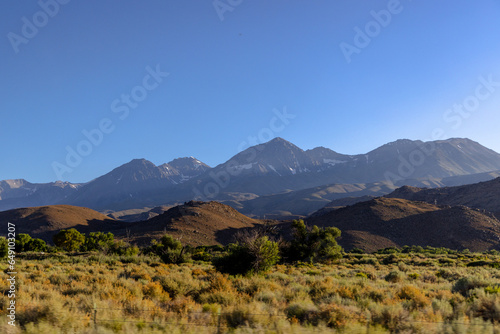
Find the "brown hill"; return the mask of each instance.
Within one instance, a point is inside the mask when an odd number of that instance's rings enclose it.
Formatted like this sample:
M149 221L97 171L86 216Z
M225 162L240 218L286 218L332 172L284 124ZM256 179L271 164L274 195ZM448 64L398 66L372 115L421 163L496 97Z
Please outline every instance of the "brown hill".
M16 233L27 233L36 238L40 238L48 242L52 242L52 236L60 230L64 229L75 228L84 233L92 231L107 231L121 227L123 223L114 220L96 211L86 208L67 205L55 205L49 206L35 207L16 209L0 212L0 223L5 226L2 230L7 231L6 225L9 222L16 225Z
M261 222L245 216L229 206L216 202L198 202L193 201L172 208L150 219L134 223L129 223L115 220L91 209L66 205L60 205L17 209L0 212L0 220L5 226L2 230L7 231L6 224L10 222L16 224L16 233L28 233L33 237L40 238L52 244L52 236L62 229L75 228L83 233L100 231L113 233L117 239L124 239L132 243L148 246L153 238L158 239L167 233L180 240L183 244L198 245L226 244L232 241L234 233L240 229L250 228L260 225ZM162 208L158 208L157 212L163 212Z
M162 214L145 221L129 224L126 229L122 229L120 232L116 231L119 236L127 237L132 241L139 244L148 244L152 238L160 239L165 233L167 233L178 239L183 243L195 246L200 245L226 244L232 241L234 233L240 229L251 228L260 225L260 221L252 219L240 213L234 209L218 202L209 202L191 201L184 204L172 208Z
M500 178L496 178L492 180L463 186L447 187L433 189L409 187L405 186L397 189L393 192L385 196L391 198L401 198L409 200L424 201L430 203L436 203L440 205L448 205L455 206L460 205L492 212L498 217L500 217Z
M396 198L386 198L382 197L332 211L320 216L310 217L307 221L308 225L329 226L338 227L342 232L342 237L339 241L344 248L349 249L357 247L371 252L381 248L392 246L417 245L461 249L467 248L473 251L482 251L500 248L500 222L491 214L461 206L456 207L438 206L429 203L412 201Z

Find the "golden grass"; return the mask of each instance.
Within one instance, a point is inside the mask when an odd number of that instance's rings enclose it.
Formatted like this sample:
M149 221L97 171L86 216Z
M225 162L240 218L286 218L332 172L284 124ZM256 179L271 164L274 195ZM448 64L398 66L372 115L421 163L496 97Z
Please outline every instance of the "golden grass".
M18 275L17 316L18 326L11 333L94 333L96 326L99 333L215 333L220 325L220 333L367 333L405 332L415 333L500 333L500 296L495 288L500 280L500 270L490 266L464 267L474 257L431 256L415 261L416 255L395 255L394 263L383 265L385 255L366 255L348 256L335 265L279 265L264 275L245 277L234 277L218 273L207 262L178 265L166 265L153 259L142 258L134 262L124 263L125 258L90 256L70 257L58 255L39 260L19 259L17 265ZM5 315L8 301L6 295L7 283L4 278L0 283L0 290L4 292L0 298L0 332L6 333L9 328ZM4 271L7 264L1 264L0 269ZM446 258L453 261L439 261Z

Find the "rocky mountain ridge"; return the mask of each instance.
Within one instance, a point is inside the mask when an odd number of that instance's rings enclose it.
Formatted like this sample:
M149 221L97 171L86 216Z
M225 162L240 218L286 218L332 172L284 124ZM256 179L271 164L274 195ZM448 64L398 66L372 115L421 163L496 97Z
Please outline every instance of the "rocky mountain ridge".
M251 199L329 185L352 185L382 182L393 189L406 184L419 186L427 182L434 187L437 179L453 177L468 177L500 170L500 154L482 146L472 140L458 138L429 142L406 140L398 140L361 155L344 155L323 147L304 150L281 138L276 138L268 142L251 147L237 154L227 161L213 168L194 158L182 158L157 166L146 159L135 159L88 183L75 185L70 183L57 182L44 185L31 184L23 180L9 180L0 182L0 210L29 206L60 204L83 206L105 212L177 204L194 199L207 201L214 200L227 200L229 205L234 198L246 198Z

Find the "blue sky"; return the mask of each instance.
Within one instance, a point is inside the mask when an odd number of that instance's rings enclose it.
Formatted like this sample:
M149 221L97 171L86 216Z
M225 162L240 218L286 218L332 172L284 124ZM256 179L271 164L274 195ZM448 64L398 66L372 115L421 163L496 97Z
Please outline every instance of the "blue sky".
M224 162L250 143L280 136L305 149L324 146L345 154L365 153L383 144L401 138L428 140L437 138L468 137L499 152L500 94L500 2L491 0L465 1L363 1L233 0L207 1L43 0L38 1L4 1L0 3L0 87L2 94L0 101L0 179L24 178L31 182L50 182L60 178L72 182L87 182L134 158L144 158L159 164L184 156L194 156L212 166ZM69 149L82 155L66 162ZM83 131L94 135L92 144ZM454 108L465 103L468 110Z

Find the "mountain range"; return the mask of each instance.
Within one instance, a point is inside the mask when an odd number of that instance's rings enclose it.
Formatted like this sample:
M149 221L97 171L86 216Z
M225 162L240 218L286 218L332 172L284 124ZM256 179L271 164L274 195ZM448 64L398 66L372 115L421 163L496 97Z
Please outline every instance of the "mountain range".
M373 198L332 210L320 211L306 219L306 224L323 227L332 226L338 227L343 232L339 242L344 249L349 250L355 247L371 252L387 247L399 247L407 245L442 247L475 251L500 250L500 221L490 212L461 205L460 199L467 201L465 197L455 197L456 205L438 205L422 201L416 201L392 197L399 195L418 194L422 189L404 186L398 189L390 196ZM7 225L8 221L14 223L18 233L25 233L52 243L52 237L62 229L75 228L84 233L99 231L104 232L112 232L117 238L139 245L149 245L152 239L159 239L166 233L186 244L194 246L202 245L227 244L233 241L238 232L265 228L272 232L274 236L280 236L287 240L291 235L291 221L258 220L247 217L229 206L214 201L208 202L190 201L168 209L154 217L131 223L112 219L91 209L65 205L48 206L16 209L0 212L0 224ZM460 192L469 193L475 188L480 188L484 191L499 187L500 178L479 185L475 184L464 186ZM498 211L498 202L492 208Z
M403 139L384 145L365 154L357 155L345 155L323 147L304 150L281 138L275 138L269 142L251 147L237 154L227 161L213 168L194 158L182 158L157 166L146 159L135 159L87 183L75 184L60 181L43 184L33 184L21 179L0 181L0 210L24 207L63 204L87 207L106 213L124 210L138 209L136 213L147 212L158 206L171 206L195 199L204 201L217 200L230 205L244 213L256 217L272 214L276 217L285 216L305 216L322 207L332 200L343 197L367 195L379 196L386 194L403 185L437 187L446 184L447 180L455 185L465 184L472 179L488 180L494 178L500 169L500 155L472 140L460 138L427 142ZM300 209L293 209L299 201L306 200Z

